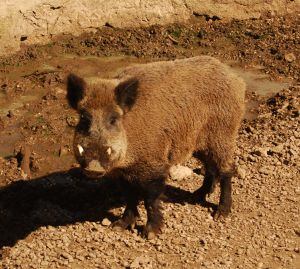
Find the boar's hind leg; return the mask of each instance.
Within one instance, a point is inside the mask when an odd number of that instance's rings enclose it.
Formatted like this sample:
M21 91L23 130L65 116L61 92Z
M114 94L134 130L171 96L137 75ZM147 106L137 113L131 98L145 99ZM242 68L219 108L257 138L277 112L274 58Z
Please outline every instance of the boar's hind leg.
M147 223L145 227L144 226L143 234L146 238L150 239L154 237L155 237L156 234L160 233L163 225L163 216L161 210L162 209L161 202L160 198L164 190L165 184L165 178L161 178L163 179L159 179L148 181L144 187L145 193L144 201L146 210L147 212Z
M124 230L128 228L129 228L133 229L137 219L139 217L138 208L137 209L138 203L138 192L134 186L133 186L128 182L126 182L124 187L124 191L126 196L126 207L124 212L122 218L116 221L112 224L113 229L118 230Z
M198 158L204 164L205 168L205 173L204 180L202 185L199 189L194 192L194 195L197 200L200 200L200 203L205 203L206 201L206 196L210 194L214 191L216 183L218 179L217 174L217 170L216 165L212 160L209 155L204 153L205 152L198 152L194 154L196 158Z
M232 199L231 195L232 191L231 179L234 173L233 158L233 147L231 143L223 143L223 145L218 147L218 151L212 152L217 165L217 172L219 176L220 180L220 196L218 208L214 215L214 219L217 220L221 216L225 217L231 212Z
M214 191L215 186L218 181L220 181L220 187L221 191L218 209L215 213L214 219L217 219L221 216L226 217L230 213L231 209L232 202L231 191L231 180L233 168L232 161L233 157L232 148L232 144L221 143L214 147L218 150L211 148L207 154L197 152L195 156L203 162L205 166L206 171L203 184L194 194L202 203L206 203L206 196Z
M220 172L220 183L221 191L219 205L217 211L215 212L214 219L217 220L220 216L224 216L225 217L229 214L231 210L232 200L231 193L232 189L231 184L232 172Z

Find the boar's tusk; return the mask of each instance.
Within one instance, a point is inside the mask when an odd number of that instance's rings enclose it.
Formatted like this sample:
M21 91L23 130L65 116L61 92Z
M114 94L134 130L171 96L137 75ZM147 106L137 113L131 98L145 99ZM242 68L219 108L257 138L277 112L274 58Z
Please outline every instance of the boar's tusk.
M81 154L85 151L84 150L82 146L78 144L77 147L80 155L83 155Z
M111 155L112 151L111 147L109 147L106 152L107 152L108 155Z

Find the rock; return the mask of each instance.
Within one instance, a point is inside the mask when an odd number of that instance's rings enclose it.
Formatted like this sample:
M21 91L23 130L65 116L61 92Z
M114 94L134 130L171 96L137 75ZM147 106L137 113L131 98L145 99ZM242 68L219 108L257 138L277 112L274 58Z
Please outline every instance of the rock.
M260 171L258 172L262 174L269 175L270 174L270 170L269 169L265 167L261 167L258 171Z
M172 166L170 170L170 177L173 179L171 180L180 181L187 177L191 176L193 172L192 169L189 168L184 166L178 165L174 165L176 166Z
M263 268L263 263L261 262L260 261L257 265L257 269L259 269Z
M74 260L72 256L68 253L67 252L63 252L61 255L62 257L66 259L70 262L72 262Z
M143 256L136 257L132 263L130 264L130 268L134 269L135 268L141 268L148 269L152 268L152 266L150 258L147 256L141 255Z
M296 55L295 57L294 53L287 53L287 55L286 53L284 57L287 62L292 62L296 60Z
M243 167L239 166L237 169L237 173L239 178L244 179L245 179L246 175L246 171Z
M9 118L12 118L15 114L12 110L9 110L7 114L8 119Z
M75 127L78 123L79 122L78 118L72 116L68 116L66 119L67 124L71 127Z
M103 226L107 226L111 225L111 221L109 219L105 218L104 218L101 223Z
M18 153L17 152L16 158L21 169L21 175L23 179L29 179L31 178L30 161L31 151L28 145L23 145Z
M269 149L267 148L256 148L253 152L255 155L263 157L267 157L268 155L268 153Z
M280 144L272 148L271 147L271 151L274 153L281 154L283 153L284 145L282 144Z
M242 250L244 249L239 248L236 253L238 254L236 255L242 255L244 251Z

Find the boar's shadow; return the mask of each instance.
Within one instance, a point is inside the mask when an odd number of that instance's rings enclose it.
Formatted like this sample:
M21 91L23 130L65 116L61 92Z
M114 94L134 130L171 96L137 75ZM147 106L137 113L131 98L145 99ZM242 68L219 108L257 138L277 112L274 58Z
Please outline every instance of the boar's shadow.
M78 169L72 169L65 172L57 172L42 177L27 181L21 180L14 182L9 185L0 188L0 248L7 246L12 246L19 240L25 238L28 234L42 226L50 225L55 226L71 224L76 222L85 221L100 221L104 218L114 221L119 218L108 210L125 205L125 200L121 180L115 179L113 180L105 178L98 180L89 179L83 176ZM177 203L196 203L192 193L169 185L167 185L164 198L164 202ZM203 205L206 206L215 206L213 205Z

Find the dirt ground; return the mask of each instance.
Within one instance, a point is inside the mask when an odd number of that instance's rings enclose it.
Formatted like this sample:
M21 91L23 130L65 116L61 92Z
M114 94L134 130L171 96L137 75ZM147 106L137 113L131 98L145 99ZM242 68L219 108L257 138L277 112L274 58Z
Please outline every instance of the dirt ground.
M189 23L136 29L117 29L110 26L76 37L66 35L58 37L50 44L25 47L15 55L0 59L0 268L226 268L293 269L300 268L300 221L299 217L300 171L299 149L300 145L300 19L296 14L285 17L265 17L259 20L227 21L197 15ZM72 155L72 134L78 118L66 103L64 81L67 73L73 71L90 80L100 77L111 77L118 69L133 63L188 57L201 54L212 55L227 63L244 78L247 84L247 114L240 130L235 161L238 167L237 175L233 180L233 213L225 220L216 223L212 218L212 209L217 202L218 190L209 199L213 206L207 208L195 203L192 194L202 183L203 177L202 165L192 159L184 165L194 170L191 175L183 179L169 179L164 202L165 232L153 240L145 240L138 234L145 219L145 210L140 206L141 220L134 231L115 232L108 225L119 217L124 207L122 191L117 181L91 180L82 176Z

